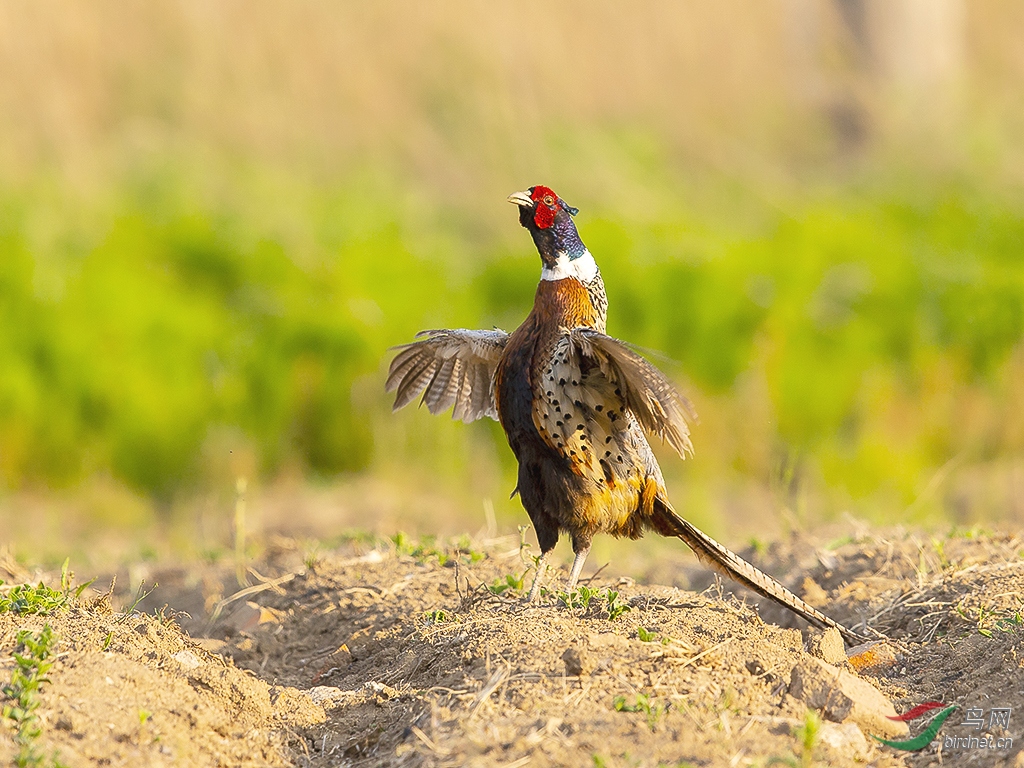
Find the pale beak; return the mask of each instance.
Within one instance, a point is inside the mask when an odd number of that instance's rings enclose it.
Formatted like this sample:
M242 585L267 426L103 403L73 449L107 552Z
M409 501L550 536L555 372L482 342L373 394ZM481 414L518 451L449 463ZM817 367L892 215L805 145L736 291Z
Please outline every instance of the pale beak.
M507 201L522 207L531 207L535 204L528 191L519 191L521 192L516 192L508 196Z

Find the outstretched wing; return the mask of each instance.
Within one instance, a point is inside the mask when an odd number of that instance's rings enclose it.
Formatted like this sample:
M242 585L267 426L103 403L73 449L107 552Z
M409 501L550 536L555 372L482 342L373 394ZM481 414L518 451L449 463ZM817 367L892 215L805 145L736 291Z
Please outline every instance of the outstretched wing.
M696 415L691 405L662 373L622 342L589 328L580 327L567 332L554 345L549 364L538 382L542 395L535 402L534 422L544 439L581 469L588 467L591 475L608 477L628 469L642 448L636 444L635 425L667 442L681 455L693 452L686 418L696 419Z
M397 391L393 410L401 409L423 392L422 402L435 415L454 405L453 418L469 423L483 417L498 418L494 397L494 372L509 337L503 330L490 331L457 329L453 330L427 330L417 334L417 341L396 348L399 352L391 363L385 386L386 392Z
M616 339L588 328L576 328L568 335L578 348L582 359L597 363L599 371L616 387L616 393L646 431L663 439L682 456L693 452L687 419L696 420L698 415L692 405L659 370L628 346Z

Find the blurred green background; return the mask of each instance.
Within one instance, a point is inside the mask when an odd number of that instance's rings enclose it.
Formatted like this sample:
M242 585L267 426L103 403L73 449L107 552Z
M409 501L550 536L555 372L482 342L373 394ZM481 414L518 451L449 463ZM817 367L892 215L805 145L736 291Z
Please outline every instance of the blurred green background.
M582 209L576 223L604 273L610 299L609 331L647 349L693 399L701 416L692 462L661 453L676 505L718 536L764 535L784 525L812 525L848 512L876 521L967 525L1024 518L1024 196L1024 6L993 0L792 0L703 3L364 3L99 0L78 7L23 0L0 5L0 534L16 545L88 549L109 533L199 551L228 542L236 479L249 481L250 528L326 534L352 526L440 531L476 528L492 508L501 528L526 520L511 490L514 463L496 423L460 425L410 409L392 416L382 385L391 347L424 327L515 327L530 309L539 261L505 196L542 182Z

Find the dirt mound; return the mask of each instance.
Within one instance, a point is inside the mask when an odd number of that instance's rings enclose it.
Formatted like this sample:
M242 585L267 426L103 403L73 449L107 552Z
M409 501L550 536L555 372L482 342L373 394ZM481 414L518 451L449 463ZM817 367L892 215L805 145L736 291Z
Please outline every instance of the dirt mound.
M792 732L804 723L807 706L787 694L793 667L805 656L800 632L766 626L746 607L674 589L616 585L611 603L607 586L595 586L571 607L552 594L542 605L523 605L520 590L490 591L520 581L524 568L517 549L470 564L450 558L445 568L429 558L371 556L343 561L325 560L289 583L283 595L268 594L261 604L287 620L258 623L240 636L230 631L220 651L271 680L316 690L329 707L330 719L311 739L311 765L331 765L342 759L381 765L400 757L414 764L500 765L528 757L534 765L588 764L632 755L644 765L722 757L792 757L799 746ZM861 737L856 756L863 758L870 749Z
M96 606L74 606L46 615L23 616L10 612L0 615L0 658L10 662L15 651L26 652L16 633L26 630L36 637L48 626L52 632L55 649L54 664L40 690L38 711L42 738L35 751L47 763L55 756L64 765L190 765L197 766L292 765L294 752L288 747L287 730L306 727L324 719L323 711L296 691L273 687L198 646L176 628L153 616L114 614L102 600ZM0 762L13 765L18 749L13 740L1 739ZM0 666L0 676L9 679L12 663Z
M530 559L515 540L452 543L352 542L314 559L289 540L275 542L249 574L253 585L239 590L232 568L166 569L151 574L162 586L142 604L155 609L168 602L188 636L165 618L116 613L85 601L45 618L0 614L0 658L11 659L16 629L39 628L48 620L60 637L56 660L41 698L39 747L70 765L554 765L849 765L1012 764L1020 745L986 749L944 746L945 736L1011 736L1019 724L991 719L995 710L1024 708L1024 670L1019 659L1024 575L1017 539L995 535L928 540L910 535L866 533L826 545L810 540L781 543L749 555L835 617L887 634L890 640L848 661L838 636L766 624L749 604L713 589L700 593L598 577L571 596L560 592L565 573L548 577L549 592L535 605L520 601L532 578ZM882 746L870 736L906 740L921 732L923 720L900 726L887 717L932 699L959 705L933 744L913 753Z

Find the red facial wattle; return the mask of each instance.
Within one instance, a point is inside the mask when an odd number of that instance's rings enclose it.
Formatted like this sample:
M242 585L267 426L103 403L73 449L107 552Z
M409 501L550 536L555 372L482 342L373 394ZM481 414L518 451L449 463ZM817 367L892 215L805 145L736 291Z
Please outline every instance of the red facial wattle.
M535 207L534 222L538 228L545 229L551 226L554 222L556 212L559 198L551 189L543 186L535 186L531 193L531 197L536 203Z

